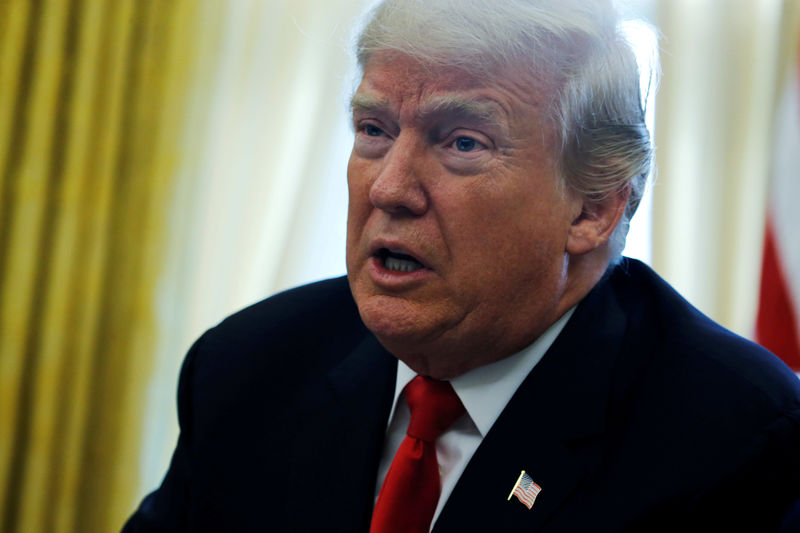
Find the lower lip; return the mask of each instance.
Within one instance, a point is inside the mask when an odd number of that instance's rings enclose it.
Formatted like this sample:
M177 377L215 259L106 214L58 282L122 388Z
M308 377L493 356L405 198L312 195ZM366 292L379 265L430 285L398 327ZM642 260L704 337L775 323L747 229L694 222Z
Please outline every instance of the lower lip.
M407 288L411 285L422 282L434 272L430 268L423 268L409 272L389 270L385 268L381 259L374 256L370 258L368 265L370 275L373 281L378 285L386 288L399 289L403 289Z

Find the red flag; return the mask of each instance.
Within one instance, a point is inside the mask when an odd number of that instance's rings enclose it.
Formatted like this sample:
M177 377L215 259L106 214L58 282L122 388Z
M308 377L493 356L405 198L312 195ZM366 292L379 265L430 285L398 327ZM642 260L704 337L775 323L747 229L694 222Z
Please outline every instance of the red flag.
M760 297L756 328L756 340L781 358L796 371L800 371L800 279L800 53L788 78L777 110L772 182L769 199L760 291Z

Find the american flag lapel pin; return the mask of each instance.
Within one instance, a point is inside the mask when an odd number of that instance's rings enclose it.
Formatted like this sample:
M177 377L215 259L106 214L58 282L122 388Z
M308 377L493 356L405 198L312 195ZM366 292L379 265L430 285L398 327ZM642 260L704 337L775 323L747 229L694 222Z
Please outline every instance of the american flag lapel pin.
M523 469L516 483L510 493L507 500L510 500L514 496L529 509L531 509L537 496L541 491L541 487L533 481L533 480Z

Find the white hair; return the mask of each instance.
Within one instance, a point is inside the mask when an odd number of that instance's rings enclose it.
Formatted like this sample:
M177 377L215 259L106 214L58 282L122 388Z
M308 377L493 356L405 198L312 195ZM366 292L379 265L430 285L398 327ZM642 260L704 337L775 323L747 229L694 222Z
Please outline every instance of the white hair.
M523 65L540 78L556 83L549 114L560 143L560 169L563 183L589 200L599 202L611 195L629 190L629 197L623 217L610 238L609 249L612 258L617 261L624 245L630 221L642 197L652 162L652 149L641 102L638 67L630 45L620 31L618 17L610 0L384 0L372 10L358 39L356 53L362 71L374 52L385 50L397 51L431 65L456 67L476 76L492 77L503 67Z

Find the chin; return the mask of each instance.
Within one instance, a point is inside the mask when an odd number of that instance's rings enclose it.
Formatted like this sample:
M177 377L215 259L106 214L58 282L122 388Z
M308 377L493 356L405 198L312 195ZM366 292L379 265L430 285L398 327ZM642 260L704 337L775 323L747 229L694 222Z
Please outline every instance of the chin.
M464 357L468 355L459 342L455 342L447 333L453 328L453 324L445 319L451 315L445 314L437 315L431 305L380 295L357 299L360 314L363 322L387 351L402 361L419 374L438 379L448 379L458 376L473 366Z
M360 315L367 328L380 338L401 340L406 339L410 340L420 337L422 326L419 322L419 314L415 312L412 304L396 297L376 295L356 299Z
M356 299L360 315L365 325L389 351L396 355L405 352L415 351L433 338L437 337L442 328L437 328L429 316L415 304L401 298L382 295L373 295Z

